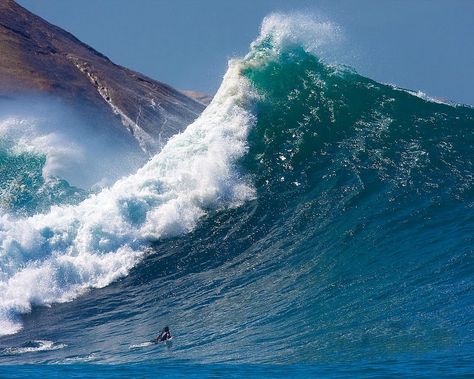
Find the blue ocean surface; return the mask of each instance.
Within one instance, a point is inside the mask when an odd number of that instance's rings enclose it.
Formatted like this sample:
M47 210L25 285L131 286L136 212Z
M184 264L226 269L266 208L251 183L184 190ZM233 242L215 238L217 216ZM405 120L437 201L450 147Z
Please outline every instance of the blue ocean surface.
M371 378L394 377L410 377L414 378L439 377L472 377L471 365L468 361L453 368L449 363L435 359L431 360L416 360L410 359L406 361L387 360L378 362L360 362L356 364L314 365L262 365L240 364L236 365L206 364L199 365L182 363L168 364L148 364L92 365L88 364L44 365L5 366L0 368L0 375L13 379L26 377L71 378L153 378L159 376L175 378L289 378L327 377L334 378L361 377Z
M312 24L276 15L266 19L246 58L232 61L215 99L198 119L139 170L99 191L76 187L59 176L44 175L49 153L23 147L4 137L0 146L0 209L0 377L7 377L204 377L426 377L441 376L468 377L474 373L474 109L469 106L441 103L422 94L375 82L342 65L330 64L317 55L323 41L334 32L330 24ZM167 324L174 338L171 344L147 344Z

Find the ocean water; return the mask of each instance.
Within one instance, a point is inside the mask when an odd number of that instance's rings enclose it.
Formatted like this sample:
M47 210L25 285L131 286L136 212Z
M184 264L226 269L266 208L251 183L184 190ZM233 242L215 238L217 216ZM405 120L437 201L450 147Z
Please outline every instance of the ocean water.
M44 170L52 162L49 151L26 149L5 133L0 146L0 209L0 375L10 377L38 375L52 377L153 377L158 372L174 377L230 377L467 376L474 372L474 258L473 243L474 221L474 108L467 106L442 103L422 94L371 81L347 67L326 62L320 55L337 39L338 28L330 23L317 23L308 18L273 15L264 20L261 33L244 58L231 60L219 91L204 113L182 133L169 140L164 149L138 170L101 189L75 187L59 174L68 170ZM170 345L146 344L168 324L174 337Z

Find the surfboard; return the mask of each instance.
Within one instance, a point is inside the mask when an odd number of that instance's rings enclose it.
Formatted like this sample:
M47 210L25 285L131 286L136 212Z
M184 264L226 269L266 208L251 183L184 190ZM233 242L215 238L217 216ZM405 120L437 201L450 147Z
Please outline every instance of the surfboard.
M129 346L129 349L135 349L147 347L152 345L156 343L151 341L147 341L145 342L140 343L136 344L133 344Z

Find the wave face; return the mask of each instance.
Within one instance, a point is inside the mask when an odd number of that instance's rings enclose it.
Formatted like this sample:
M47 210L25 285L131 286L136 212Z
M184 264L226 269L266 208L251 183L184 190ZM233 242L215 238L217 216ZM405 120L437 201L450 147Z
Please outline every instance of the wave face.
M328 64L317 55L337 38L338 28L329 23L316 23L305 17L284 18L276 14L263 21L262 32L244 59L231 61L220 90L203 115L183 133L170 140L166 147L139 171L78 204L53 207L50 212L20 219L6 214L0 219L1 251L0 317L2 331L18 332L22 321L24 329L14 336L4 337L2 343L17 346L26 338L64 344L68 347L52 351L46 361L57 362L91 354L103 362L167 361L312 364L334 362L388 360L431 366L448 361L472 362L474 330L472 320L474 266L473 241L473 181L474 109L465 106L444 104L365 78L345 67ZM172 348L129 349L150 339L166 323L175 335ZM52 305L35 308L34 313L18 318L34 305ZM106 286L100 290L85 293L86 288ZM52 325L61 325L61 334ZM28 361L42 360L31 355Z

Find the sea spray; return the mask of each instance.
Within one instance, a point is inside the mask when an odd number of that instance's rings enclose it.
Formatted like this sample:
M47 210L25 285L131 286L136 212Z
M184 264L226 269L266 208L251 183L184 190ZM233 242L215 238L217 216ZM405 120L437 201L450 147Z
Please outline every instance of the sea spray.
M26 154L34 158L43 160L40 173L45 181L60 179L66 181L71 186L87 191L97 191L106 186L110 186L122 177L132 174L145 164L150 157L141 150L137 141L126 129L97 117L93 119L84 119L74 107L63 104L58 100L45 96L19 97L0 101L0 154L5 156L1 169L13 171L17 168L13 165L9 166L8 158ZM28 175L30 171L26 168L18 168L19 174ZM48 197L48 192L42 195Z

